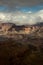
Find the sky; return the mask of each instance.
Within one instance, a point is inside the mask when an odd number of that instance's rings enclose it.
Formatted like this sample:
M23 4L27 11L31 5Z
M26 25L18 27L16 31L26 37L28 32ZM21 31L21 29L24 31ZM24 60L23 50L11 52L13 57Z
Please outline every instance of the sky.
M43 0L0 0L0 23L8 23L6 22L15 23L17 25L31 25L43 22Z

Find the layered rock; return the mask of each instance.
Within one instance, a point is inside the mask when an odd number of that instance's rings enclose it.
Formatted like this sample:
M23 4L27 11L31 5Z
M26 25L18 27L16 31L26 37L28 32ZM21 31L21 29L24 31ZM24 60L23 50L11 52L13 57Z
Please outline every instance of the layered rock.
M42 33L43 35L43 26L16 26L15 24L9 23L1 23L0 26L0 35L7 35L20 34L30 34L37 33L40 37L40 33Z

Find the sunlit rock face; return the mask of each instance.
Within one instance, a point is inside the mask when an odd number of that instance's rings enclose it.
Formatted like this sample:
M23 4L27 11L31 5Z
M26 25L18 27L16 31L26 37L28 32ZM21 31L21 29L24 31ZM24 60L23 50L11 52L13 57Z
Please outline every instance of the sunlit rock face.
M13 35L13 34L32 34L32 33L38 33L39 34L39 32L43 33L43 26L40 27L40 26L38 26L37 25L35 26L33 25L33 26L17 26L18 25L12 24L12 23L2 23L0 24L0 34L3 34L3 35L10 35L10 34ZM42 32L41 31L42 31Z
M31 32L31 28L29 27L25 27L24 29L24 33L29 34Z

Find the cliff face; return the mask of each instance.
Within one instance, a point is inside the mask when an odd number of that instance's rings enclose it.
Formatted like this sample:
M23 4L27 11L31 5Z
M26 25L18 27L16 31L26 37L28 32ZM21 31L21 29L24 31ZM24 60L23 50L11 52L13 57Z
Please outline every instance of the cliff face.
M2 23L2 24L0 24L0 35L12 35L12 36L16 34L28 34L28 35L33 35L33 36L36 35L36 36L39 35L39 36L42 36L43 35L43 26L17 26L15 24L11 24L11 23ZM36 35L36 34L38 34Z
M2 23L4 24L0 24L0 65L43 65L43 26L16 26L15 24L9 23Z
M12 37L16 39L17 37L17 40L19 35L19 39L23 39L25 37L21 35L26 35L26 39L28 34L29 37L42 37L43 39L43 26L16 26L15 24L9 23L1 23L0 26L0 35L3 35L8 37Z

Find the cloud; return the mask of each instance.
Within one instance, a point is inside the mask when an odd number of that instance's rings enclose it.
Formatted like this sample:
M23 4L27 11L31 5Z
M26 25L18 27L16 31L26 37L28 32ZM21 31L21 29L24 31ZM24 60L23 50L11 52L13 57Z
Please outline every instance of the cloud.
M10 12L20 10L24 11L23 10L25 11L28 10L26 11L30 10L34 10L34 11L43 9L43 0L0 0L0 8L1 6L0 11L5 11ZM2 8L4 9L1 9Z
M16 6L31 6L41 4L43 4L43 0L0 0L0 5L10 6L8 7L10 8L14 8Z
M43 22L43 10L39 10L41 11L34 12L34 13L30 11L26 12L24 12L18 11L9 13L1 12L0 13L0 21L1 23L5 22L8 23L6 22L15 23L17 25L32 25L38 23Z

